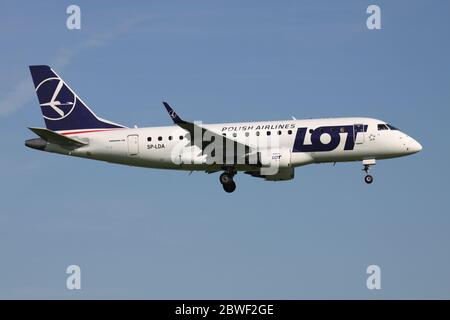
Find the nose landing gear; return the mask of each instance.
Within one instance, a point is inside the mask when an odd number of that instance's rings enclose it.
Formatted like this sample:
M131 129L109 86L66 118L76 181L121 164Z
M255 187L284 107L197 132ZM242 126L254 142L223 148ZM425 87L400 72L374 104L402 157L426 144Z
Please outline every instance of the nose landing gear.
M227 171L221 174L219 179L222 185L225 192L230 193L234 192L236 188L236 185L234 181L233 182L233 177L235 174L236 173L231 171Z
M364 181L368 184L374 183L373 182L373 176L369 174L369 170L371 165L375 165L375 159L372 159L368 160L363 160L363 164L364 166L363 170L366 174L365 178L364 176Z

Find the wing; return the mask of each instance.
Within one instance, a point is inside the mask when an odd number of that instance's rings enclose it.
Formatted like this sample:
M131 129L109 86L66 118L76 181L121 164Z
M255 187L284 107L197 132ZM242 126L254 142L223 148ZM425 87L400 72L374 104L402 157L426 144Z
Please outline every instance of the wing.
M224 139L224 145L230 144L236 146L242 150L246 150L246 154L252 153L254 150L254 148L246 144L237 141L228 137L224 136L219 133L210 130L198 124L191 122L186 121L180 118L180 117L172 108L167 102L163 102L164 106L166 107L167 111L175 124L182 128L190 133L191 137L191 142L194 136L194 144L195 142L195 132L201 133L203 138L206 134L210 137L214 137L214 139ZM196 144L204 151L204 146L202 142L202 145ZM208 143L211 141L207 141Z
M175 124L184 129L190 133L191 141L196 145L202 150L205 150L205 147L211 143L211 141L215 141L218 139L223 139L223 146L226 147L230 146L234 146L235 150L240 150L239 155L244 156L254 153L256 149L246 144L242 143L213 131L210 130L198 124L186 121L180 118L179 116L167 102L163 102L164 105L171 118ZM201 132L201 138L196 136ZM204 142L203 137L207 137ZM209 139L211 136L211 140Z

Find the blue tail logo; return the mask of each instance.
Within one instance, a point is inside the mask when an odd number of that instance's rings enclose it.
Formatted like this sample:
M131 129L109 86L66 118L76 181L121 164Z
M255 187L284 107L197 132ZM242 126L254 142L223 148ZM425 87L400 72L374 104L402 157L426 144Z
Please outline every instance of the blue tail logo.
M42 98L45 101L49 101L40 104L44 118L50 120L60 120L66 117L74 110L76 103L76 96L66 87L61 79L55 78L49 78L37 86L36 90L37 94L40 99Z
M84 103L70 87L48 66L30 66L30 70L42 112L47 128L53 131L73 130L96 129L124 128L124 126L97 117Z

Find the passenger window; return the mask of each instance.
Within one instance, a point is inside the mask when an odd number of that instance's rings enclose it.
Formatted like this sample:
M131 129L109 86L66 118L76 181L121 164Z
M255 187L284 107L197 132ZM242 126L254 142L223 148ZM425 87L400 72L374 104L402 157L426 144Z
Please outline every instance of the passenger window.
M233 137L237 137L237 133L233 133Z
M249 136L249 132L245 132L245 136L248 137Z
M162 141L162 137L160 135L158 138L158 141Z
M271 134L271 132L269 131L267 131L267 136L270 136Z
M291 135L292 134L292 130L288 130L288 135Z
M150 138L149 136L147 139L148 142L151 142L152 140L151 136Z
M167 138L171 141L172 140L172 136L170 136Z
M260 132L258 131L256 131L256 136L259 136L260 134Z
M184 137L183 136L179 136L179 139L182 140L183 140Z
M378 131L385 130L389 130L387 126L384 124L378 124Z
M278 132L278 135L281 135L282 133L282 131L280 129Z

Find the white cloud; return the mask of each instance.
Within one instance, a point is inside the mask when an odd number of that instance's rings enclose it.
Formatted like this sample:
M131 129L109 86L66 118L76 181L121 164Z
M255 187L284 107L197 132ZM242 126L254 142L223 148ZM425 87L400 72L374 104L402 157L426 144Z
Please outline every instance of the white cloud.
M15 111L21 107L25 105L33 98L34 90L31 79L27 78L22 80L13 87L0 101L0 116L5 116Z

